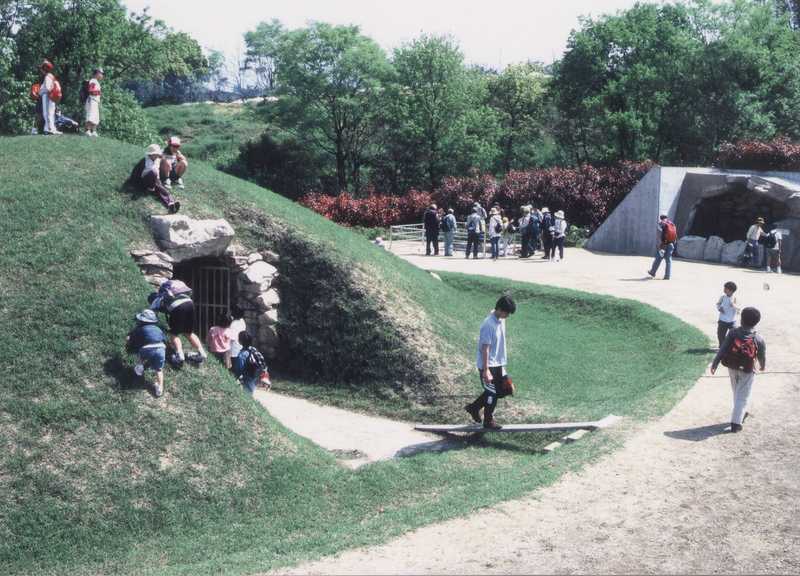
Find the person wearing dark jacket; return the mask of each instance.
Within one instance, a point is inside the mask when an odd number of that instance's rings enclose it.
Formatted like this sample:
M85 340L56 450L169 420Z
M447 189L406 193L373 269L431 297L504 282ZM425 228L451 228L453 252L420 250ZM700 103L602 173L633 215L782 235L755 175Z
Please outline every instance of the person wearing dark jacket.
M544 253L543 259L549 260L551 256L551 252L554 252L553 232L554 220L547 207L543 207L541 210L542 214L541 227L541 236L543 245Z
M163 393L163 370L165 362L165 336L158 324L157 314L148 308L136 315L136 327L127 335L126 342L131 352L136 353L139 359L134 369L137 376L143 376L145 369L152 369L156 375L156 381L154 385L154 395L159 398Z
M439 243L438 243L440 224L437 208L435 204L431 204L424 214L424 223L426 243L426 255L431 256L431 245L433 245L433 255L439 255Z

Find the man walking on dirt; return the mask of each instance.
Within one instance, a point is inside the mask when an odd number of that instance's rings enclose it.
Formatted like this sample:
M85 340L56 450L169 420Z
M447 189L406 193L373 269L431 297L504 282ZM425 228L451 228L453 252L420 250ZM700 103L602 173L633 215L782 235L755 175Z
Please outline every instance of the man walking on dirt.
M479 335L477 354L477 366L483 387L483 393L473 402L464 407L476 423L481 423L480 409L484 408L483 423L484 428L496 430L503 428L493 419L493 414L496 407L497 399L513 394L513 386L505 368L507 363L505 321L508 317L516 311L516 304L510 296L504 295L498 299L494 309L486 318L481 325Z
M665 263L665 267L664 280L669 280L671 276L672 257L677 239L677 234L675 225L667 216L663 214L659 216L658 233L659 238L657 252L651 267L647 272L650 277L654 278L662 261L662 259Z

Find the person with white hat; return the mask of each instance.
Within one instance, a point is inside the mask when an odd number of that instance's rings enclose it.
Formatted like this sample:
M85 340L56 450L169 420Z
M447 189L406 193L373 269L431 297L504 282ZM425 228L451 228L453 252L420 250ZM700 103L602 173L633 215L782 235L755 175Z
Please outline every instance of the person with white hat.
M166 188L170 189L173 183L183 190L185 186L182 178L188 167L188 161L183 153L180 152L181 142L180 138L176 136L171 136L168 140L166 146L163 151L163 160L160 174L162 183Z
M165 334L158 324L158 317L153 310L146 309L135 315L136 326L128 335L126 339L126 345L130 351L138 354L138 361L134 368L136 375L142 377L146 369L152 369L156 375L156 381L154 385L154 396L159 397L163 394L163 371L166 353Z
M499 245L503 231L503 226L501 217L499 211L493 207L490 211L490 217L488 227L489 238L491 247L491 256L492 260L497 260L499 256Z
M85 118L85 135L93 137L98 137L96 130L100 122L100 107L101 89L99 81L103 79L104 73L103 68L95 68L92 77L88 82L85 91L86 99L84 104Z
M157 144L150 144L145 151L145 157L135 166L131 175L132 181L137 183L149 192L154 192L168 209L169 213L177 213L180 208L180 202L175 200L170 191L162 185L159 175L161 171L162 161L162 148Z
M555 263L564 259L564 248L567 226L568 227L563 210L558 210L555 214L555 218L553 226L553 240L552 257L555 258ZM555 254L556 247L559 253L556 258Z

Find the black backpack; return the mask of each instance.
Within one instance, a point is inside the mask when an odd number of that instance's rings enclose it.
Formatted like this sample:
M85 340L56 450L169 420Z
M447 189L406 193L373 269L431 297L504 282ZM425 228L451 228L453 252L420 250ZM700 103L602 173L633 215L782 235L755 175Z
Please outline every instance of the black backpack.
M244 370L246 376L251 377L259 376L262 373L267 371L267 365L263 356L256 348L251 346L246 349L248 355Z
M89 80L82 82L81 87L79 92L79 96L81 104L85 104L89 97Z
M774 232L770 232L770 233L764 236L763 243L765 247L770 248L774 248L777 244L777 238Z

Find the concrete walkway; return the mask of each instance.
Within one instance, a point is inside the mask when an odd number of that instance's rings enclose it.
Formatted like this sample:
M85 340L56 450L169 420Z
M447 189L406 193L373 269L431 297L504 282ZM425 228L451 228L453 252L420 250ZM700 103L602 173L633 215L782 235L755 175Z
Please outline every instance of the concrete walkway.
M800 316L797 303L800 298L800 277L774 275L704 263L675 261L672 281L644 280L649 258L593 254L569 248L562 263L512 259L493 261L418 256L418 245L394 245L395 252L422 268L487 275L573 288L641 300L694 324L714 339L716 324L715 303L726 280L734 280L740 287L737 295L741 304L758 306L764 317L759 329L768 342L767 372L757 376L750 410L753 414L740 434L726 433L731 407L730 387L724 367L714 377L704 376L666 416L631 430L622 448L576 474L568 475L555 485L475 515L421 528L379 547L353 550L293 569L298 574L623 573L800 573L800 421L796 415L800 386Z
M306 400L278 394L257 389L254 396L272 416L287 428L335 454L342 464L354 469L369 463L391 458L410 456L423 451L444 451L456 445L453 441L441 438L435 435L416 431L413 423L398 421L356 413L333 407L316 404Z

